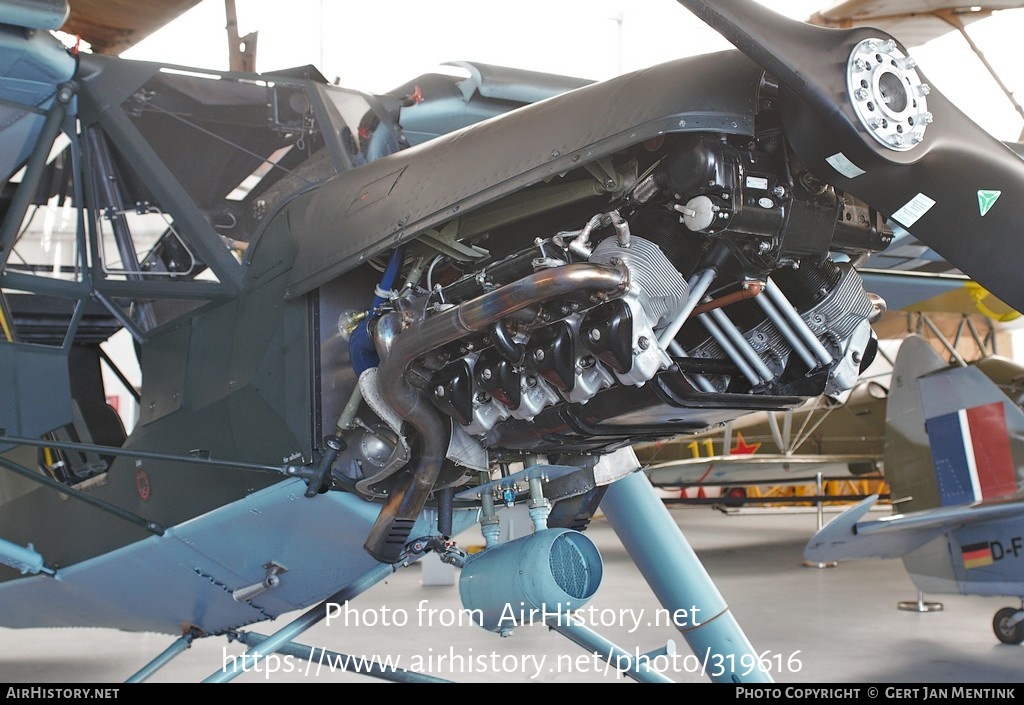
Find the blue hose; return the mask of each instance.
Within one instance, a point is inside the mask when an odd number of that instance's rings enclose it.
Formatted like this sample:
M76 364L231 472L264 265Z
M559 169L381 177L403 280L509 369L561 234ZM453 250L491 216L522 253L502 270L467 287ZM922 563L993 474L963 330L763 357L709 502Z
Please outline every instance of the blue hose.
M404 258L404 247L400 246L393 251L381 279L369 310L370 314L358 324L349 339L349 350L350 360L357 376L366 370L378 366L380 361L374 344L370 336L368 328L369 324L376 314L376 309L388 300L382 294L393 289Z

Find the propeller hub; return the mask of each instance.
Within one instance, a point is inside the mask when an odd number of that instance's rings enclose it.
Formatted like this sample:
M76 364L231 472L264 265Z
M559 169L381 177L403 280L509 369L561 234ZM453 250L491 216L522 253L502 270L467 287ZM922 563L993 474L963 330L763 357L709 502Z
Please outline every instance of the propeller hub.
M853 109L865 130L877 141L888 148L897 151L909 151L922 142L927 125L931 122L932 116L927 109L927 98L931 88L922 81L916 69L916 62L901 50L893 39L866 39L856 45L850 55L847 70L847 83L849 96Z

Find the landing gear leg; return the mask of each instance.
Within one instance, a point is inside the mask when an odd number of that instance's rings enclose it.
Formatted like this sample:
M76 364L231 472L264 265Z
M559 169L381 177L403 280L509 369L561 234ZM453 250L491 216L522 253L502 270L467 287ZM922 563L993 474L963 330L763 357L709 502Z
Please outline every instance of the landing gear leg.
M773 682L770 674L762 669L758 656L728 608L727 604L645 474L637 471L612 483L608 488L601 507L610 524L667 612L673 615L676 610L698 608L694 613L703 616L700 624L679 629L695 654L703 660L704 654L709 656L708 663L734 664L735 668L709 669L711 680L722 682Z

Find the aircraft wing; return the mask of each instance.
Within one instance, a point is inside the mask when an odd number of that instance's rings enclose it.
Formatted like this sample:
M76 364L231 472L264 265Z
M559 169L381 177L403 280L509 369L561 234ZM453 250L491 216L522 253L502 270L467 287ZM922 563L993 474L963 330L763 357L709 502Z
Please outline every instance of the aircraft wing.
M1021 8L1024 3L1012 1L1002 1L986 2L968 6L936 0L843 0L812 15L808 21L813 24L841 28L869 24L901 38L907 45L919 45L953 30L953 26L943 16L948 16L966 25L977 20L990 16L993 11Z
M864 522L860 522L877 500L877 494L860 502L836 518L816 533L805 547L804 556L808 561L824 562L861 558L893 558L900 557L926 543L937 536L967 525L1024 515L1024 503L1017 502L982 505L947 507L904 515L896 515Z
M860 268L859 271L868 288L884 300L889 311L904 311L930 313L951 313L967 315L982 315L996 322L1008 322L1019 317L1020 313L970 279L960 274L934 274L870 268Z
M290 480L264 489L166 531L77 564L58 569L56 577L40 574L0 583L0 625L5 627L76 626L181 634L183 620L205 633L215 634L279 616L330 597L321 586L346 584L375 565L375 560L361 550L362 535L372 524L378 508L349 493L327 493L319 503L294 502L306 490L302 480ZM279 567L279 582L273 588L243 599L240 591L264 581L271 563ZM475 512L456 512L457 530L464 531L475 519ZM296 532L281 531L280 526L301 526L306 530ZM359 527L357 531L335 531L342 524ZM414 530L427 534L428 526L421 522ZM330 536L329 540L310 541L310 536ZM311 593L311 586L320 586L320 593Z
M749 454L745 455L724 455L671 461L647 467L645 471L654 486L675 487L694 485L714 485L739 482L746 484L782 483L793 481L814 480L820 472L824 478L849 478L863 475L863 472L855 472L850 468L857 467L859 471L866 463L874 467L879 458L868 455L818 455Z
M21 17L9 8L0 8L0 178L6 180L32 154L36 139L43 127L47 112L57 99L58 87L73 76L76 64L74 59L46 32L34 32L26 38L24 29L13 25L21 21L34 29L53 29L60 25L63 16L42 13Z
M158 2L139 3L135 0L71 0L69 20L60 28L66 33L79 36L90 44L94 53L110 55L118 55L198 4L201 0L162 0Z

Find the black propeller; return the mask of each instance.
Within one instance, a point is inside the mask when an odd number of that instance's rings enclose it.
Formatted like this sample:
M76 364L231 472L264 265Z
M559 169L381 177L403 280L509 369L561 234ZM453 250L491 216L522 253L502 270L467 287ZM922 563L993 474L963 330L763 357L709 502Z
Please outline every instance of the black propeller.
M1014 309L1024 312L1024 238L1019 231L1024 218L1024 160L976 124L926 81L905 48L888 34L873 28L832 29L791 20L751 0L678 0L779 81L788 138L799 157L814 174L877 208Z

